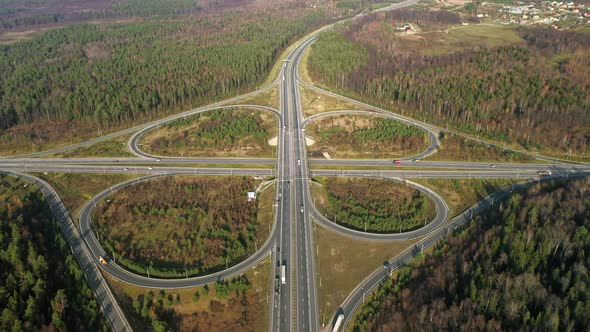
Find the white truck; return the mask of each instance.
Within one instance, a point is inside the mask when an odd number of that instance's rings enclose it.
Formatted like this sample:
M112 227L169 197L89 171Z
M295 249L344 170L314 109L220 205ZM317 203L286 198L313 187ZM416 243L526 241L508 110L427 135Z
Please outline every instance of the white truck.
M281 269L281 280L282 284L286 284L286 268L285 264L282 264Z
M344 316L341 312L338 317L332 329L332 332L337 332L339 331L344 320Z

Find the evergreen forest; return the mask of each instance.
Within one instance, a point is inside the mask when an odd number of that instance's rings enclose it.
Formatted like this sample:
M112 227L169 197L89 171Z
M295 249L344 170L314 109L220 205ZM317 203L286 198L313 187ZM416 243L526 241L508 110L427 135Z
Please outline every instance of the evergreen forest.
M590 179L584 179L536 184L523 193L515 193L506 201L477 217L467 229L452 235L417 263L399 270L396 279L388 279L363 307L354 327L354 331L490 330L585 331L590 323L590 254Z
M5 149L21 146L30 149L50 141L79 140L107 131L186 109L253 89L267 77L280 52L287 46L310 29L326 20L323 12L286 8L272 15L261 11L258 15L229 11L222 14L172 20L153 20L143 22L77 25L49 31L31 40L0 46L0 148Z
M49 205L40 191L26 182L5 176L0 177L0 331L75 331L79 330L90 331L98 331L107 330L92 290L88 287L86 279L76 260L72 255L69 247L57 223L53 218Z

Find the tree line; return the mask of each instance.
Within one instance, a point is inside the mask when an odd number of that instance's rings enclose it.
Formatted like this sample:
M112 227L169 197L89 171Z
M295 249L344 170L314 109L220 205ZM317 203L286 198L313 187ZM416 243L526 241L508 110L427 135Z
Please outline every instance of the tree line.
M87 283L82 270L70 252L70 248L62 234L56 220L53 219L49 205L40 191L29 187L25 189L26 182L0 175L0 331L11 331L54 330L60 331L81 330L103 331L107 329L99 310L99 305Z
M590 283L588 279L590 243L590 203L588 199L590 180L585 178L579 180L538 184L521 194L516 193L507 201L477 217L467 230L459 232L440 245L420 263L399 273L397 282L388 280L362 310L354 326L354 331L435 330L542 330L550 331L585 330L590 322Z
M590 34L577 31L557 31L547 28L523 28L516 30L524 38L524 43L485 49L469 49L455 53L435 56L416 54L404 54L384 40L372 38L362 30L372 22L381 22L386 25L392 24L393 17L411 20L414 16L395 11L390 14L368 17L338 31L323 33L313 45L309 61L309 69L314 80L346 94L392 109L405 111L414 117L444 126L450 125L461 131L499 141L518 144L529 149L542 150L547 148L570 152L586 152L590 144L587 133L590 127ZM440 14L420 17L425 22L454 22L454 14L446 18Z

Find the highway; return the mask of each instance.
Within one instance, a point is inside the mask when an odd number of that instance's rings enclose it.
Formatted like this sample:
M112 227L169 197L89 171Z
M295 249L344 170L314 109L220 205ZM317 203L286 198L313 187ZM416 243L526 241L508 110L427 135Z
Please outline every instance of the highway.
M263 259L270 256L272 261L271 284L273 291L269 306L272 310L269 324L271 331L319 331L316 259L314 251L313 222L347 237L380 241L393 241L422 238L416 245L391 259L389 268L379 267L352 292L340 306L347 324L354 311L364 300L366 295L394 270L492 204L533 183L546 180L590 175L590 164L564 163L553 158L535 157L551 163L494 163L418 160L435 154L440 143L438 138L441 131L448 130L345 97L314 86L299 79L298 70L301 57L320 32L333 27L328 25L303 39L286 57L275 81L257 91L201 107L76 144L26 155L0 159L0 172L23 178L39 186L50 202L54 214L62 224L62 228L100 303L115 332L132 330L101 274L99 269L124 282L137 286L155 288L182 288L206 284L241 274ZM276 186L274 213L275 222L269 237L261 247L244 260L224 270L201 276L176 279L162 279L150 277L148 272L136 274L126 270L111 260L104 266L97 261L99 256L113 257L112 253L105 252L92 229L91 214L97 203L118 190L145 181L173 175L214 175L274 177ZM141 138L147 132L167 123L203 112L225 109L230 107L248 108L272 112L277 116L279 124L277 158L181 158L152 155L141 149ZM311 176L357 177L384 179L404 184L419 190L432 199L436 207L436 217L422 227L411 231L386 234L378 234L349 229L335 223L324 216L316 209L311 196ZM416 155L400 158L401 164L396 166L391 159L362 160L328 160L307 158L304 130L309 122L320 117L340 114L366 114L395 119L423 130L429 137L429 145ZM57 194L48 184L37 178L20 172L56 172L136 175L137 177L106 189L86 202L80 212L79 232L75 227ZM495 192L453 219L448 221L448 206L442 197L430 189L411 180L421 178L493 178L522 179L526 181ZM62 152L133 133L126 147L137 157L121 158L33 158ZM337 110L305 118L299 93L300 84L363 107L370 111ZM236 104L239 100L268 90L279 87L279 109L258 105ZM409 0L384 8L390 10L415 4L419 0ZM280 268L284 264L286 268L286 282L282 284ZM274 168L258 168L258 165L274 165ZM472 137L467 137L485 144L495 145ZM552 171L550 176L538 174L543 171ZM381 170L370 167L388 167Z
M297 162L292 173L294 182L296 216L295 220L296 266L297 285L295 309L297 313L296 331L319 331L319 318L315 267L314 242L312 228L312 221L310 217L310 206L308 196L310 180L309 176L304 128L302 124L303 118L303 113L297 77L299 63L304 50L317 38L313 36L297 46L289 56L287 67L289 74L285 77L288 81L291 104L292 130L294 143L292 153Z

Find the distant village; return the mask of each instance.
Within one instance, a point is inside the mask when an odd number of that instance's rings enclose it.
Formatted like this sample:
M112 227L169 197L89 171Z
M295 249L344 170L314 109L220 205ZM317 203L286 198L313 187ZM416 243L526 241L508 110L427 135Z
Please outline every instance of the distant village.
M588 5L572 2L542 1L538 2L520 3L516 6L502 6L497 15L500 23L507 24L515 24L526 25L542 23L545 24L550 24L553 28L557 29L579 25L588 24L590 21L590 8ZM480 13L476 15L480 18L488 16Z

